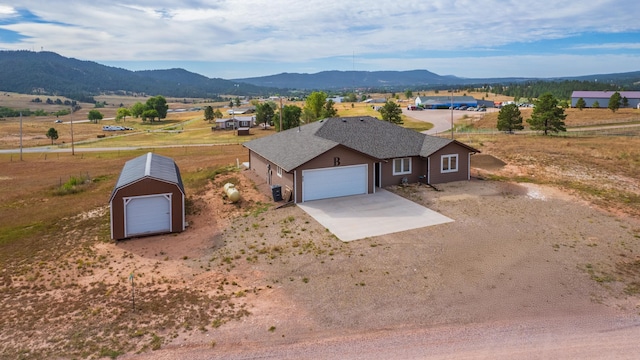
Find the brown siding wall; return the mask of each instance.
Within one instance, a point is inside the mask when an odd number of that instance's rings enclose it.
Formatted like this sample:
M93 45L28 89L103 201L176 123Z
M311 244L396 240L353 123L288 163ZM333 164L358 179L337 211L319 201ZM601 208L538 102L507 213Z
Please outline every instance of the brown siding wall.
M302 202L302 171L305 170L323 168L328 168L338 166L344 166L366 164L368 165L368 186L367 193L373 193L374 185L374 174L375 170L374 165L376 161L370 157L354 151L342 146L338 146L317 157L297 168L296 187L296 198L298 202ZM335 158L339 159L339 165L336 165Z
M183 195L177 185L149 178L146 178L119 189L116 193L111 203L111 208L113 235L113 239L125 239L125 232L124 203L123 198L127 197L171 193L172 195L172 202L171 206L172 210L172 232L182 232L184 227L183 220L184 213L183 204Z
M267 165L271 164L271 185L280 185L284 195L284 190L286 186L293 189L293 180L294 176L293 173L287 173L283 171L281 178L277 174L277 165L270 162L263 157L252 151L249 151L250 170L256 173L256 175L263 179L268 183L268 174Z
M454 143L452 143L430 156L431 161L430 168L430 183L435 184L455 181L468 180L469 156L470 151L466 148ZM450 155L452 154L458 154L458 171L450 173L441 173L441 155Z
M425 176L427 171L427 160L420 157L411 157L411 174L403 175L393 175L393 159L390 159L386 162L382 162L381 166L382 180L382 187L401 184L402 178L406 177L409 183L414 183L418 182L420 176Z

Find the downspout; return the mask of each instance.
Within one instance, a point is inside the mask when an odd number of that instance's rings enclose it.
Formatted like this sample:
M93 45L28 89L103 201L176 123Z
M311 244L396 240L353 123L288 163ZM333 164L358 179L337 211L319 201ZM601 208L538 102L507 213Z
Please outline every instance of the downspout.
M468 163L467 178L468 176L467 180L470 180L470 160L471 152L468 152Z
M431 158L430 156L428 157L427 158L427 184L431 184L430 177L431 169L430 165L431 161L430 162Z
M293 190L294 194L293 195L294 199L294 203L297 203L297 191L298 187L297 180L297 170L298 169L294 170L294 183Z
M376 169L375 163L372 164L374 165L372 170L373 172L373 177L372 175L373 181L374 179L372 186L374 195L376 193L376 189L375 180L376 182L375 175L376 175L375 172L376 172L375 167ZM367 186L368 188L368 183ZM368 182L368 179L367 180Z

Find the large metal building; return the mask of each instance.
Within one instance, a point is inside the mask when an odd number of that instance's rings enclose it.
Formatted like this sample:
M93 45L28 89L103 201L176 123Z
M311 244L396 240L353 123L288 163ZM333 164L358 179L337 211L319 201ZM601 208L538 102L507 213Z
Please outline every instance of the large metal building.
M455 107L464 106L471 107L475 107L478 105L478 101L474 98L470 96L453 96L453 98L450 96L418 96L415 100L415 105L427 109L447 109L451 106Z
M127 161L124 166L110 198L111 232L112 239L122 239L163 233L180 232L186 228L185 213L185 195L184 188L178 167L172 159L149 152L149 153Z
M571 106L576 108L577 101L581 98L585 101L586 107L592 108L594 104L597 100L599 108L607 108L611 97L617 91L573 91L571 98ZM637 108L640 104L640 91L618 91L618 92L622 98L626 98L628 103L627 107L632 108Z

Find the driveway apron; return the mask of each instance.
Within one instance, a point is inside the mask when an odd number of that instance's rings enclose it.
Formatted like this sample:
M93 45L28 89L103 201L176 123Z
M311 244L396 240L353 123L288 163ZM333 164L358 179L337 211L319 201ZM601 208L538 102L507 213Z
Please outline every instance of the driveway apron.
M447 217L427 208L383 189L376 189L376 193L311 201L297 204L297 205L340 239L345 242L441 224L455 221Z

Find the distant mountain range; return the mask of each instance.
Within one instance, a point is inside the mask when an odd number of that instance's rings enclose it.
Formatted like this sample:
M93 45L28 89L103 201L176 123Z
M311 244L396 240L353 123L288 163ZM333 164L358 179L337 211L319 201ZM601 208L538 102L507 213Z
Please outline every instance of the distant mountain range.
M232 79L236 81L261 86L278 88L335 90L342 89L365 88L383 89L387 88L396 89L419 87L441 88L451 85L457 85L503 83L511 83L532 80L531 78L516 78L482 79L461 78L450 75L442 76L426 70L412 70L410 71L377 71L373 72L363 71L325 71L313 74L285 73L268 76L237 79Z
M288 93L297 90L321 90L339 92L361 89L390 91L442 89L452 86L523 83L529 81L561 81L565 80L596 81L602 84L614 84L630 89L638 88L640 84L640 72L620 73L546 79L526 78L461 78L449 75L443 76L424 70L400 71L325 71L313 74L282 73L277 75L229 80L207 77L181 69L133 71L65 57L52 52L14 51L0 51L0 90L30 94L61 95L76 99L106 93L161 95L169 97L190 97L217 98L222 95L257 96Z

